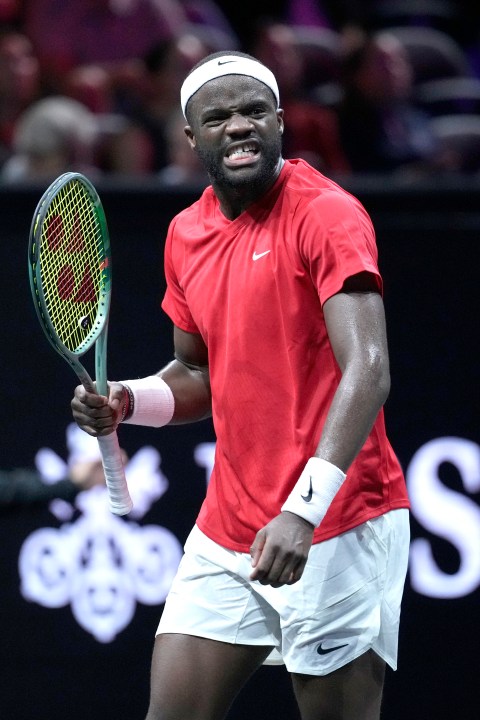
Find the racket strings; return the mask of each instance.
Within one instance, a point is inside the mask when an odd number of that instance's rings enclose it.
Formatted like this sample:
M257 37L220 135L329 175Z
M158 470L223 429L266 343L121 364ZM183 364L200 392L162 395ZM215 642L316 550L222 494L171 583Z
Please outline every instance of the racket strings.
M41 226L39 248L39 259L41 279L45 302L50 321L61 342L72 352L78 352L93 335L105 290L107 261L104 249L102 227L97 215L93 201L84 186L71 180L53 198L48 206Z

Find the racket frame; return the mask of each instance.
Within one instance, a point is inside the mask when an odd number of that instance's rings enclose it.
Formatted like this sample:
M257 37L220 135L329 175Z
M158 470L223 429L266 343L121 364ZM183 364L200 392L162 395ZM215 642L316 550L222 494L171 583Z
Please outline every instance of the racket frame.
M40 324L50 344L72 368L83 385L88 391L107 396L108 388L106 363L108 324L111 296L111 266L110 243L106 218L100 198L94 186L83 174L75 172L67 172L58 177L47 189L39 200L31 222L28 256L29 280L35 308ZM79 182L87 192L92 202L91 208L100 226L103 242L104 256L101 261L101 282L97 290L99 294L96 317L88 333L81 343L72 351L60 340L51 320L42 286L40 255L43 225L51 206L51 202L67 184ZM123 515L129 512L133 505L128 492L117 434L116 432L97 438L101 452L111 509L114 514ZM95 366L96 380L95 384L79 358L95 345Z
M31 223L29 251L29 274L30 286L38 318L47 338L53 347L70 365L86 389L103 395L107 395L106 358L107 332L111 298L111 262L109 234L104 210L96 189L86 177L79 173L67 172L58 177L46 190L38 203ZM42 228L52 200L66 185L78 181L87 191L93 203L92 209L101 228L105 258L102 271L102 282L99 289L100 297L98 303L97 315L88 334L75 351L70 350L59 338L53 327L42 288L41 275L40 255ZM96 390L91 377L78 358L90 349L98 341L95 347Z

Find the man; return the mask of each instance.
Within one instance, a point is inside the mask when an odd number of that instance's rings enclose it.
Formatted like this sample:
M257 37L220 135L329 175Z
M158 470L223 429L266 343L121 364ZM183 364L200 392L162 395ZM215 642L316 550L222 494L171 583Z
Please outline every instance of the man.
M280 144L284 125L275 76L263 65L243 53L215 53L196 66L187 77L180 92L188 142L204 163L212 184L195 204L180 213L171 223L165 249L166 292L162 306L174 322L175 359L154 376L112 384L108 400L77 387L72 404L74 418L91 435L107 435L122 421L153 426L191 422L212 415L217 437L215 464L208 490L160 621L153 658L151 699L147 720L220 720L247 679L264 662L284 661L290 672L302 720L373 720L379 717L385 662L396 668L399 610L408 557L408 503L402 471L385 435L382 407L389 390L389 369L384 314L373 229L361 204L302 160L283 161Z

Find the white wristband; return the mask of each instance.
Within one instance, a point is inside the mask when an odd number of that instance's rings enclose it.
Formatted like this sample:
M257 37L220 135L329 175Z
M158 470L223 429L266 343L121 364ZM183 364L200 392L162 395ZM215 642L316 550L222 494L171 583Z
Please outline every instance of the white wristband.
M331 463L320 458L314 457L309 459L299 479L281 509L295 514L311 523L314 527L318 527L325 516L333 499L343 483L346 477L342 470Z
M133 410L129 416L123 422L127 424L139 425L153 427L161 427L168 424L173 416L175 403L172 391L162 378L156 375L132 380L120 381L124 386L128 386L133 397Z

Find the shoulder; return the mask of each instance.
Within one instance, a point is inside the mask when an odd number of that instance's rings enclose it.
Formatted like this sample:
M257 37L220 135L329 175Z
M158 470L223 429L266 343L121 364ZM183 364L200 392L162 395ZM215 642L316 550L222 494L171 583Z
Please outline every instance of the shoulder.
M301 217L307 217L313 222L315 218L324 226L340 223L348 218L364 223L371 224L369 216L360 200L338 184L302 160L291 160L287 162L291 169L285 184L285 191L290 197L290 203L295 205L297 215Z
M211 186L208 186L199 198L174 216L170 223L170 233L174 228L179 231L183 230L188 233L190 228L194 228L207 219L213 217L215 211L216 199Z

